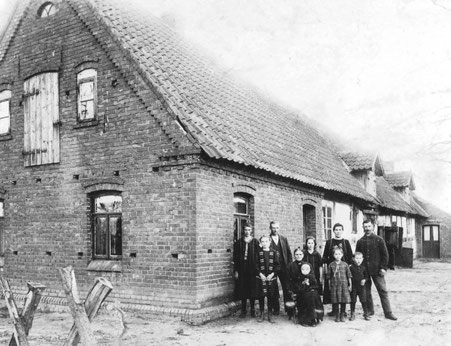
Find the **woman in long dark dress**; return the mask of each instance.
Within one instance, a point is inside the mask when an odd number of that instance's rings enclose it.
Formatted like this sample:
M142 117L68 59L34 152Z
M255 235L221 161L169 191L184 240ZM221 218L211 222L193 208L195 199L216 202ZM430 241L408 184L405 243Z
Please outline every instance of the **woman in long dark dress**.
M298 313L298 319L300 324L306 326L315 326L323 317L324 311L318 291L318 284L314 275L311 264L303 261L303 252L301 248L297 248L294 252L295 261L290 264L288 269L289 281L289 288L293 295L296 302L296 306Z
M333 227L334 238L327 240L325 245L323 254L322 258L322 262L324 267L323 273L326 273L329 266L334 260L333 249L336 247L343 249L343 256L342 261L346 262L348 265L352 264L353 254L351 246L349 241L343 237L344 229L342 224L336 223ZM331 304L330 290L328 285L328 281L324 280L323 300L323 304ZM336 312L333 308L332 311L328 313L328 316L335 316L337 311Z
M310 263L312 266L314 275L318 285L318 291L321 296L322 294L322 287L321 283L322 269L322 259L320 254L316 250L316 241L314 237L308 236L305 243L304 248L304 261Z

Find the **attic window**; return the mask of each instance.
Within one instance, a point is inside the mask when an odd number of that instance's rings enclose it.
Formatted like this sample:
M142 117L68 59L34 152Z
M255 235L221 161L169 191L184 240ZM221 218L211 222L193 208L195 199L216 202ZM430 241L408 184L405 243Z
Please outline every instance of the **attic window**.
M41 18L48 17L56 13L56 9L53 3L49 2L45 2L39 9L38 12L38 16Z
M77 78L78 100L78 121L85 121L94 120L96 117L96 110L97 88L96 84L97 80L97 71L94 69L86 69L77 74Z

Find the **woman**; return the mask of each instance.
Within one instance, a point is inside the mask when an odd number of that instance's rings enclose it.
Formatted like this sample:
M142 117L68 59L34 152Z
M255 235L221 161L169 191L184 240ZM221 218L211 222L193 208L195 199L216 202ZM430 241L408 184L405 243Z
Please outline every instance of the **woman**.
M324 267L323 273L326 273L329 266L334 260L334 253L333 251L335 247L341 248L343 252L343 256L342 261L346 262L350 266L352 263L353 255L351 246L349 241L343 237L344 229L343 225L339 223L335 223L333 227L334 238L327 240L325 245L323 254L322 258L322 262ZM323 304L331 304L330 295L330 291L327 280L324 280L323 300ZM337 312L334 310L328 313L328 316L335 316Z
M294 256L295 260L289 265L288 269L289 287L296 302L296 306L298 313L298 319L300 324L306 326L315 326L319 321L323 319L323 308L318 291L318 284L313 272L311 264L303 261L303 252L301 248L297 248L294 252Z

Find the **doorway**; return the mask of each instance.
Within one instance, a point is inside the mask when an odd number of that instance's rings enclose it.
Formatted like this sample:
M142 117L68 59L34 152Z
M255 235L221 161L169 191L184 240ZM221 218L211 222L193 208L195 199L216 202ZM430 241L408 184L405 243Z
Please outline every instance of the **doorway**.
M423 252L423 258L440 258L440 230L439 225L424 225L423 228L422 246Z

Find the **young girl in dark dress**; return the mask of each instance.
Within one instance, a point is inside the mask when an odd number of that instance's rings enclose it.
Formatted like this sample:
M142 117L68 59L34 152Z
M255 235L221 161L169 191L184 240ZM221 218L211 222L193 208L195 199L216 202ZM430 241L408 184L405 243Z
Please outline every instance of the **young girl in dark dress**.
M321 256L316 250L316 241L314 237L308 235L304 248L304 261L309 263L312 265L313 271L316 281L318 285L318 293L322 296L322 284L321 280L322 274L322 261Z
M346 304L351 303L350 291L352 290L352 276L348 264L342 260L343 254L343 250L339 247L335 247L333 251L335 261L330 264L328 268L327 277L329 281L330 295L331 301L333 305L333 310L336 311L335 316L335 322L345 322L345 314ZM340 311L338 314L338 306L340 306Z

